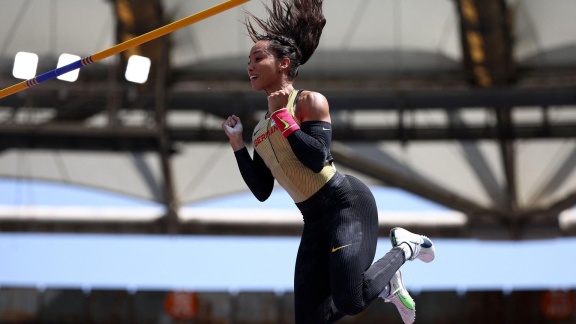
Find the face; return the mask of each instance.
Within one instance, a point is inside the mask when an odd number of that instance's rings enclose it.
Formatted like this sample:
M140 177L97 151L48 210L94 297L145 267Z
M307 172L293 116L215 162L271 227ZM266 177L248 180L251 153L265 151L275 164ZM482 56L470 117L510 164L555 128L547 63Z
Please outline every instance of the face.
M247 70L253 88L258 91L263 90L272 89L279 86L282 80L282 73L280 72L282 63L274 57L272 53L268 51L268 41L259 41L255 43L250 52Z

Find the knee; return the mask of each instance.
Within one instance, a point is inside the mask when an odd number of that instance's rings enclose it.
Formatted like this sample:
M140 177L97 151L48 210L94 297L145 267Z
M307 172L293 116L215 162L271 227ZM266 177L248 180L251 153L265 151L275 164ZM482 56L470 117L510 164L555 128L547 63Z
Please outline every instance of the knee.
M345 315L355 315L359 313L365 309L364 304L359 301L352 300L349 298L344 299L340 298L342 299L334 299L334 303L339 312Z

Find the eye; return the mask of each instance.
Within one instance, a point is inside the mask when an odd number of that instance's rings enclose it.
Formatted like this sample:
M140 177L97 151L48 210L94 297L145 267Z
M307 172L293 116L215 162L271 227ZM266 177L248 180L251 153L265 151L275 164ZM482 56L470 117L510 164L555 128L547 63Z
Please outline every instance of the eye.
M261 61L266 57L262 56L257 56L255 57L254 58L254 62L257 63ZM253 61L249 60L248 63L248 65Z

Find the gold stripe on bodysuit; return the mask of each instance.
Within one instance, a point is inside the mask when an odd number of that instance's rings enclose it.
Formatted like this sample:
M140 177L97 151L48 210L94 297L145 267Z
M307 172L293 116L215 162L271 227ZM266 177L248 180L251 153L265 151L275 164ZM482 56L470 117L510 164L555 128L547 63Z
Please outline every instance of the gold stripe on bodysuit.
M252 139L254 147L257 152L262 158L272 173L277 182L285 189L296 203L302 202L309 198L330 180L336 171L335 167L327 161L321 172L315 173L299 161L291 148L287 139L283 137L282 133L271 118L265 118L264 115L255 128ZM294 89L290 95L288 105L286 107L299 126L301 123L294 115L295 101L299 91Z

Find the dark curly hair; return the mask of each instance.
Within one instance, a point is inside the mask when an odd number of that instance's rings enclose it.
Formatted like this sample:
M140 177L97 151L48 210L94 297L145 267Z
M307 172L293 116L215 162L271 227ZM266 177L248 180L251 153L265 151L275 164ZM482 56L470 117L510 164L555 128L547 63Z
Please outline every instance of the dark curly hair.
M260 19L249 12L246 12L245 24L247 28L250 38L255 42L262 40L270 40L269 49L277 59L289 58L291 63L288 76L292 79L298 75L298 68L307 62L314 52L319 43L323 28L326 24L326 20L323 15L322 8L323 0L272 0L272 7L264 5L269 16L267 20ZM251 21L251 18L262 31L263 32L257 32Z

